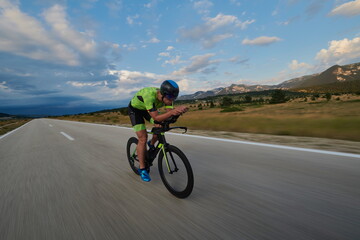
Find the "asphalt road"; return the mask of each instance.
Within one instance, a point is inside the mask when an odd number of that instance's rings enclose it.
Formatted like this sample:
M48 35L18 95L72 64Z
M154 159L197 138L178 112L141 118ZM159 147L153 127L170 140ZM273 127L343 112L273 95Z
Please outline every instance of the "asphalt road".
M32 121L21 128L0 139L0 239L167 239L286 239L353 240L360 239L360 155L344 156L252 145L179 135L167 135L168 141L183 150L192 164L195 177L195 185L192 195L186 199L178 199L170 194L163 185L155 165L151 173L153 180L149 183L142 182L130 169L126 156L126 143L128 138L135 135L131 129L107 126L46 119Z

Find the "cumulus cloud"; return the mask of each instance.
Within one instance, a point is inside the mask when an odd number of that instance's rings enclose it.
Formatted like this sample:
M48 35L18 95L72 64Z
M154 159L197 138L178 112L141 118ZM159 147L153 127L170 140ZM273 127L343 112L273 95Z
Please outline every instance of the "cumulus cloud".
M252 39L247 39L247 38L242 41L242 44L245 45L261 45L259 46L269 45L276 42L283 40L281 38L275 37L262 36L257 38L250 40Z
M327 49L322 49L315 55L315 64L309 64L304 62L300 62L297 60L293 60L289 63L287 68L278 73L274 78L268 80L268 83L279 83L286 80L308 74L318 73L323 71L329 67L336 64L341 65L348 64L352 62L356 62L360 61L360 36L352 39L348 39L336 40L330 41Z
M244 30L249 25L256 21L254 20L248 20L244 22L240 21L236 16L220 14L213 18L204 18L205 23L196 26L190 29L183 28L178 31L180 35L182 40L188 40L198 42L200 42L204 48L211 48L215 46L219 42L223 40L234 36L232 33L237 28Z
M166 65L167 64L175 65L185 62L183 61L182 61L180 56L176 55L178 56L176 56L173 58L169 60L166 60L164 64Z
M58 40L44 28L40 21L20 11L19 7L5 0L1 0L0 3L0 51L7 52L17 55L22 56L36 60L54 61L71 66L79 65L79 60L76 54L76 50L69 46Z
M302 62L300 62L296 60L292 60L290 64L289 63L289 68L293 71L302 70L306 70L311 68L313 67L309 64Z
M347 16L351 16L360 15L360 0L354 0L356 1L351 1L343 4L334 8L329 14L331 16L340 15Z
M359 60L360 58L360 37L358 37L351 40L346 38L342 40L334 40L329 43L329 45L328 49L323 49L318 52L316 56L316 60L320 61L321 63L326 65L339 64L345 64L349 62L350 61Z
M34 60L46 61L51 63L69 66L79 66L90 63L99 64L99 61L104 61L103 56L99 52L100 49L102 53L109 50L113 51L112 56L120 55L118 48L112 44L104 43L98 44L92 39L92 35L88 31L82 32L75 30L69 21L64 7L57 4L43 11L41 16L45 21L41 21L21 11L18 5L6 0L0 0L0 51Z
M65 7L56 4L42 11L42 13L35 16L22 12L17 1L0 0L0 87L0 101L3 106L13 106L20 103L16 100L21 98L24 105L30 102L34 104L48 104L55 102L63 101L62 106L74 105L75 101L79 104L89 104L90 100L97 97L97 90L113 89L117 78L107 73L107 69L112 68L113 61L118 61L121 55L121 50L119 44L107 42L95 42L92 38L91 31L77 31L69 20ZM84 87L89 97L84 97ZM71 96L82 96L77 99Z
M47 23L51 26L53 33L57 38L57 39L61 40L74 49L78 50L81 53L88 57L92 58L96 56L96 45L94 41L88 38L83 34L73 29L67 19L66 13L64 7L59 5L55 5L43 13L43 14Z
M199 72L201 72L201 71L205 73L208 72L209 68L206 68L209 66L213 64L215 64L219 62L218 60L211 60L209 59L216 55L214 54L210 54L209 52L209 54L193 56L191 59L191 63L187 66L180 69L181 70L175 71L171 74L175 76L180 76L187 75Z
M153 73L147 72L132 71L126 70L109 70L109 74L117 77L119 83L136 84L140 83L146 85L147 85L154 82L155 81L160 81L163 79L165 80L166 77L162 75L158 75Z

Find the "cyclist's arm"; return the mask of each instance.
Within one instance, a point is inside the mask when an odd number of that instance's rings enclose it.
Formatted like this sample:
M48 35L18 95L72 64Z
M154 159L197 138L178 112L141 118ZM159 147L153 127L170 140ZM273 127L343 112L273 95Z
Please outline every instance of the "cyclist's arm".
M171 110L163 114L159 114L158 111L155 111L149 112L150 116L155 120L153 121L161 122L176 114L174 114L173 110Z

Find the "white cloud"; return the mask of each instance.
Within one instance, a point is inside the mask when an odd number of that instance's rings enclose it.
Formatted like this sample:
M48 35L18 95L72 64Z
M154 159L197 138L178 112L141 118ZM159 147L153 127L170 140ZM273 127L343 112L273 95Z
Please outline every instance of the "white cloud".
M226 27L232 24L233 24L237 27L241 28L242 30L246 29L248 25L256 21L254 20L248 20L244 22L240 21L236 16L229 15L225 15L220 13L216 17L212 18L206 18L206 24L210 31L214 31L224 27Z
M8 87L6 85L6 81L2 81L1 83L0 81L0 89L8 89Z
M242 44L247 45L268 45L282 40L281 38L275 37L262 36L251 40L246 38L242 42Z
M241 6L241 2L237 0L230 0L230 3L233 4L237 6Z
M44 61L71 66L79 66L85 62L85 60L100 58L99 53L99 48L109 47L114 50L116 49L108 44L102 44L99 46L91 38L90 31L80 32L74 29L70 22L67 19L66 9L59 5L55 5L50 8L44 10L40 16L44 18L44 23L33 17L26 14L21 11L18 6L7 0L0 0L0 51L7 52L14 55L21 56L31 59Z
M229 62L237 64L245 64L251 59L247 58L240 58L240 56L236 56L234 57L233 57L227 60L229 61Z
M177 82L182 92L188 90L189 90L189 79L184 78L173 75L164 75L147 72L132 71L124 70L109 70L108 72L109 74L117 77L117 81L115 83L116 86L106 91L109 95L121 95L122 100L131 97L130 93L132 94L137 91L145 87L159 87L162 82L168 79L171 79ZM100 91L105 91L104 89ZM190 89L191 91L194 89Z
M72 49L72 46L69 46L58 40L44 28L40 22L34 18L20 11L17 5L14 5L8 1L2 0L0 3L0 51L2 51L36 60L44 60L54 62L63 63L67 65L74 66L79 65L79 60L75 52L79 49Z
M304 70L305 68L305 70L311 68L312 66L306 63L302 62L303 63L296 61L298 60L291 60L293 61L289 64L289 68L294 71L296 71L302 69Z
M360 15L360 0L354 0L356 1L351 1L343 4L333 9L329 14L331 16L337 15L350 16Z
M140 16L137 14L133 16L128 16L127 19L127 23L130 25L136 25L134 24L138 25L142 25L142 23L140 22L136 22L135 20L139 19Z
M133 51L137 50L137 47L133 44L123 44L122 47L127 50L129 51Z
M146 42L149 43L158 43L161 41L155 37L154 37L152 38L148 41Z
M55 5L43 13L43 14L47 23L52 27L53 32L56 37L66 43L74 49L77 49L81 53L88 57L92 58L96 56L96 45L94 41L87 39L85 35L73 29L68 21L67 22L65 8L59 5Z
M151 0L148 4L144 4L145 9L146 8L150 8L148 9L156 7L157 3L157 0Z
M233 34L226 33L228 34L222 34L211 36L208 38L203 40L203 46L206 48L210 48L214 47L217 43L228 38L234 37L233 36Z
M198 41L202 44L204 48L210 48L215 46L219 42L225 39L229 38L233 36L232 32L237 28L239 28L243 30L247 28L248 25L252 24L256 20L248 20L244 22L240 21L236 16L226 15L219 13L216 17L212 18L204 18L205 23L194 27L190 29L180 29L179 32L181 39L185 40Z
M75 87L89 87L102 86L106 86L107 84L107 82L106 81L90 82L85 82L71 81L67 81L67 84L71 85Z
M169 51L176 49L172 46L168 46L166 50Z
M360 37L353 38L355 39L350 40L346 38L342 40L334 40L329 43L329 45L328 49L323 49L318 52L316 56L316 60L318 60L323 64L327 65L340 64L345 64L356 59L357 61L360 57Z
M197 13L204 14L208 14L210 13L209 9L213 6L213 3L210 1L206 0L200 0L202 1L198 1L194 2L194 8L199 12Z
M170 57L170 53L168 52L162 52L158 54L159 56L166 57Z
M179 64L185 62L180 60L181 58L180 56L176 56L175 58L168 60L166 60L164 64L169 64L174 65Z
M177 76L181 76L195 73L206 70L207 67L211 65L220 62L217 60L210 60L211 57L215 56L215 54L210 54L209 52L209 54L193 56L191 59L191 61L190 65L187 66L180 69L181 70L175 71L172 74L172 75Z
M159 79L167 79L162 75L158 75L153 73L145 72L134 71L122 70L109 70L109 74L112 75L117 76L118 78L119 83L136 84L140 83L146 85L155 81L159 81Z

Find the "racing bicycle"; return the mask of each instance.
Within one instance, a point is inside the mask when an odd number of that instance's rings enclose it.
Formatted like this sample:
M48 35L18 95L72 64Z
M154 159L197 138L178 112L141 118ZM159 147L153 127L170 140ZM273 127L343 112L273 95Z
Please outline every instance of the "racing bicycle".
M158 155L158 169L163 183L170 193L179 198L186 198L191 194L194 184L194 178L192 168L185 154L178 148L166 142L165 132L175 129L183 129L185 134L188 128L184 127L170 127L170 124L175 123L179 116L173 116L162 122L154 122L162 127L153 127L149 133L158 136L158 141L155 149L149 149L145 156L145 162L147 171L150 172L150 169L153 165L154 160ZM136 149L139 140L135 137L131 137L127 143L127 155L129 163L133 171L138 175L139 161Z

